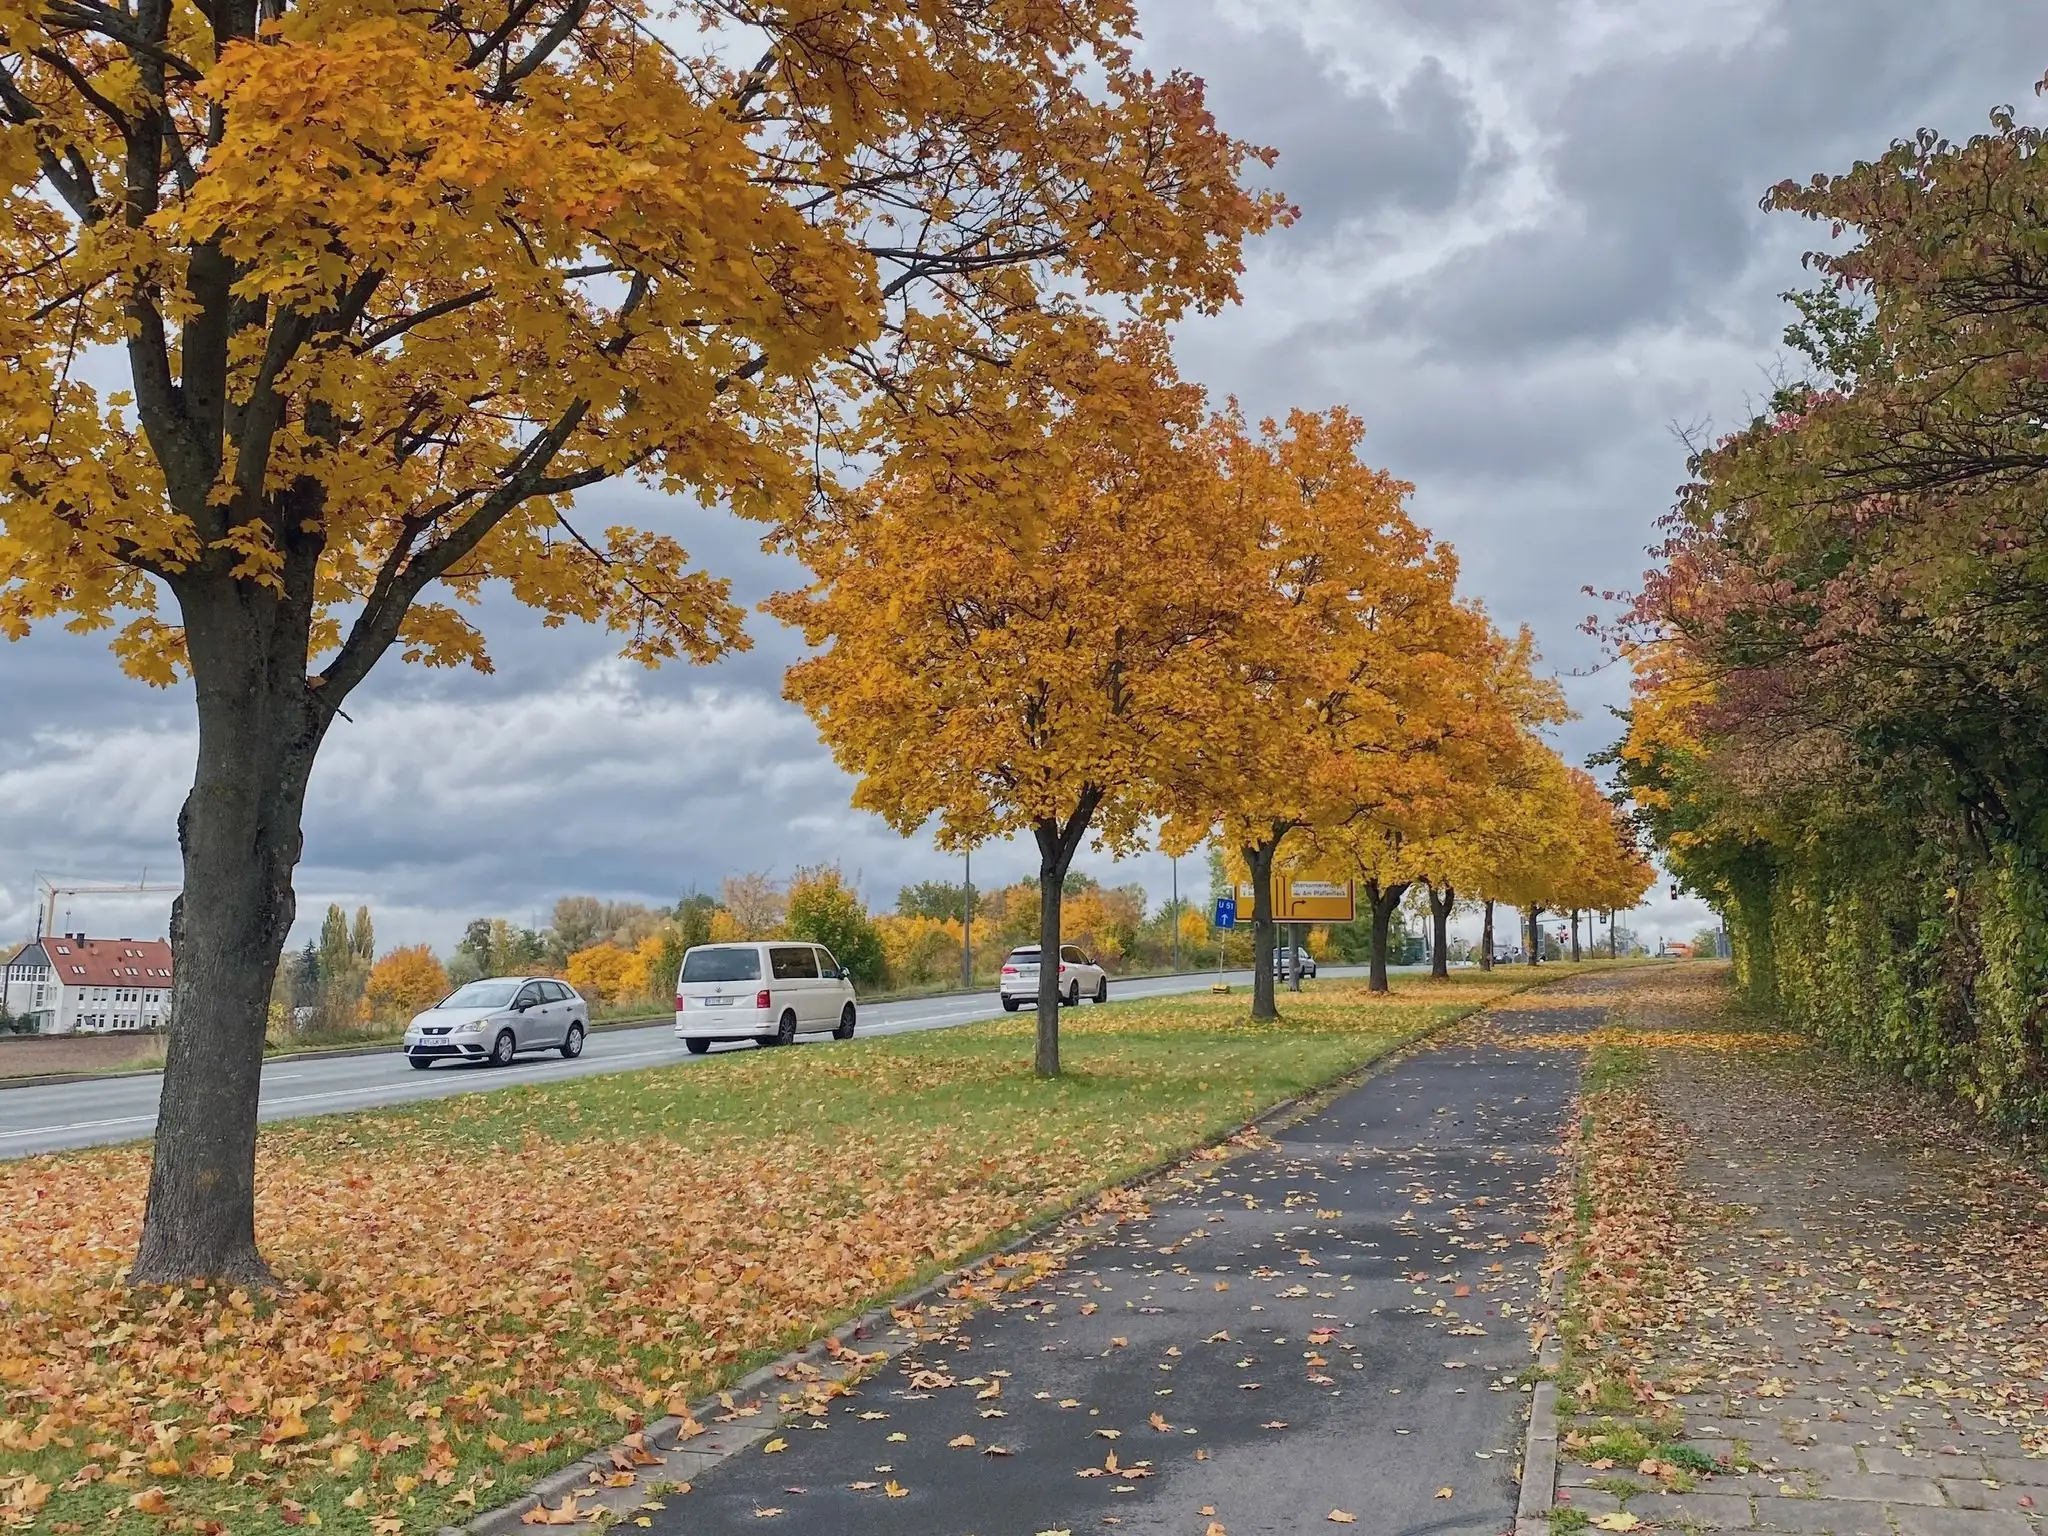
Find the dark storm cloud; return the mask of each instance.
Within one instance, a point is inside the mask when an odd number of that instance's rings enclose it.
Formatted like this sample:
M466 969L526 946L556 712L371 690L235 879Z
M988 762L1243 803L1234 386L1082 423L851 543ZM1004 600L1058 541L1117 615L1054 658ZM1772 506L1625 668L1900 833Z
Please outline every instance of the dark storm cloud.
M1333 47L1316 45L1289 27L1236 25L1206 5L1159 6L1148 18L1146 58L1165 66L1188 64L1204 76L1211 108L1226 130L1279 152L1279 166L1261 179L1279 187L1302 211L1301 221L1276 251L1280 260L1297 259L1351 223L1372 217L1437 212L1452 206L1484 167L1485 145L1475 104L1438 58L1425 58L1401 78L1379 86L1357 80Z
M1818 232L1781 215L1768 235L1757 203L1769 186L1867 158L1932 118L1952 133L1978 130L1990 105L2023 92L2048 64L2048 22L2029 7L1958 4L1931 18L1925 6L1890 1L1855 5L1782 4L1749 38L1649 57L1613 60L1563 79L1534 122L1549 147L1541 162L1554 195L1542 217L1499 235L1379 297L1369 314L1375 329L1419 337L1432 355L1509 357L1543 349L1600 347L1644 326L1717 327L1715 312L1762 244L1818 243ZM1778 288L1797 285L1797 270L1780 271Z

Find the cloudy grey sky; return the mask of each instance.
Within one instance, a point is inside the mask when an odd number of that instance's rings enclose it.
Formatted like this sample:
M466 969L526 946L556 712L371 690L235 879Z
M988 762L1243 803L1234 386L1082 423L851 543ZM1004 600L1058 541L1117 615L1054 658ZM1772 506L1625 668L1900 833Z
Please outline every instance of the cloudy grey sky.
M1140 0L1149 62L1203 74L1226 127L1282 151L1275 179L1303 207L1303 222L1255 250L1240 310L1184 329L1183 368L1255 413L1347 402L1368 422L1370 455L1417 485L1416 514L1461 552L1466 584L1507 625L1533 625L1582 715L1559 742L1575 761L1609 740L1625 686L1576 627L1589 610L1580 588L1630 587L1684 465L1673 427L1739 423L1766 390L1809 227L1756 206L1774 181L1844 167L1923 125L1966 136L2001 102L2039 116L2032 85L2048 68L2048 9L2014 0ZM531 920L570 890L665 901L733 873L836 858L880 904L902 883L958 867L848 807L848 785L778 689L794 640L757 616L753 652L717 667L647 674L609 659L601 635L551 631L503 603L488 611L498 673L484 678L386 669L359 694L316 774L298 890L312 921L329 900L373 905L381 940L450 942L471 915ZM111 880L176 868L174 820L191 765L190 700L121 679L98 640L51 631L0 650L0 938L33 927L32 872ZM586 519L662 525L753 601L792 579L746 529L629 487L585 499ZM74 920L97 931L161 932L165 904L76 902ZM1084 868L1166 894L1166 861L1082 856ZM1690 937L1704 909L1656 900L1637 915L1639 929ZM977 884L1028 873L1024 851L989 849L976 863Z

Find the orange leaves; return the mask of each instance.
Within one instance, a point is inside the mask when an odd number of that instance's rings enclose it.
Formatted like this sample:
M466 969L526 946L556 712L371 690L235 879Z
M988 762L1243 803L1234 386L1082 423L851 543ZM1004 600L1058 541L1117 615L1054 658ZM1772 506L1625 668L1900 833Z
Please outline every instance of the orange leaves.
M1218 131L1193 77L1130 68L1133 16L1112 0L1043 9L982 8L935 29L915 7L770 9L755 20L773 71L646 46L633 10L494 2L455 13L362 13L286 4L254 26L176 38L160 104L169 144L150 134L131 157L104 95L125 103L145 60L118 25L52 31L10 7L21 107L65 177L39 188L34 148L8 142L0 239L11 378L0 392L0 468L12 487L0 532L4 632L58 615L142 614L115 645L136 672L163 683L182 647L141 572L208 563L233 581L291 587L315 606L316 651L330 649L372 588L417 553L460 603L494 579L549 616L605 623L638 660L708 656L745 643L724 583L690 572L671 539L629 528L590 538L556 523L570 492L634 471L761 519L797 514L810 491L807 442L886 372L898 403L922 397L911 357L854 353L892 323L943 312L957 327L945 351L994 346L985 317L1035 309L1049 293L1117 294L1161 319L1234 299L1245 238L1292 217L1283 199L1238 184L1249 162L1270 157ZM409 660L489 667L481 636L450 605L427 603L400 626ZM66 348L123 341L139 306L132 412L70 375ZM181 363L207 374L238 408L258 385L282 398L261 429L188 413L168 383ZM281 534L313 507L319 569L286 569ZM685 0L670 17L679 38L728 21L717 4ZM142 221L101 220L95 190L131 186ZM191 283L222 252L235 268L234 292ZM922 222L930 238L910 257L896 231ZM36 254L70 249L61 280ZM283 486L318 484L287 512Z
M888 423L898 442L857 506L825 511L798 542L815 579L809 592L777 598L771 609L802 628L819 652L790 670L786 692L811 712L840 763L861 778L855 799L906 829L938 816L944 836L968 841L1069 816L1087 802L1103 836L1123 847L1164 800L1160 783L1200 750L1211 691L1202 686L1231 612L1214 475L1203 449L1201 393L1175 378L1162 331L1143 325L1114 330L1084 314L1020 316L1011 329L1012 367L944 375L945 412Z

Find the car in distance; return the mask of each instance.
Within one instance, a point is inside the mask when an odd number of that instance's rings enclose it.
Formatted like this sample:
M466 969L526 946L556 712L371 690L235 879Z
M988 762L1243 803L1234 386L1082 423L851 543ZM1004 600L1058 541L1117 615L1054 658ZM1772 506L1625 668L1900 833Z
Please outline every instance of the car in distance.
M691 947L685 954L677 979L675 1033L693 1055L706 1053L714 1043L749 1039L763 1046L790 1044L802 1033L830 1031L836 1039L854 1036L857 1000L850 975L825 946L799 941L729 942Z
M552 1049L568 1060L580 1056L589 1028L589 1005L572 987L552 977L490 977L466 983L411 1021L404 1038L404 1052L413 1069L426 1070L438 1060L484 1061L496 1066L509 1065L520 1053Z
M1058 990L1061 1006L1077 1006L1084 996L1099 1004L1108 1000L1108 981L1106 971L1076 946L1062 945L1059 952ZM1039 993L1040 945L1017 946L1004 960L999 979L1000 1000L1004 1010L1013 1012L1026 1003L1035 1004Z
M1274 949L1274 964L1276 977L1286 979L1290 974L1292 950L1284 946ZM1313 979L1317 974L1317 964L1314 956L1303 949L1300 954L1301 976L1305 979Z

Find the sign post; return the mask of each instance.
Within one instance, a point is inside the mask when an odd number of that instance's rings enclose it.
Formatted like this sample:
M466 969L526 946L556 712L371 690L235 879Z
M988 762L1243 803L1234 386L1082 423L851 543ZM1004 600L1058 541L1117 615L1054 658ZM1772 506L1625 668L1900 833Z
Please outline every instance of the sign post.
M1213 916L1214 925L1218 931L1219 958L1218 963L1218 979L1211 990L1215 992L1226 992L1230 989L1225 979L1226 959L1226 939L1229 932L1236 926L1237 906L1235 896L1221 895L1216 898Z

